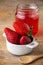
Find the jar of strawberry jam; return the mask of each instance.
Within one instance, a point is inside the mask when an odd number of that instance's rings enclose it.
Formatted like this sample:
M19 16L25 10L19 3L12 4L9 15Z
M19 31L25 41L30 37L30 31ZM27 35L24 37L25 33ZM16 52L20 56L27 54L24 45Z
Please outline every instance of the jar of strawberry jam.
M33 27L32 32L33 36L34 35L38 32L38 24L39 18L38 9L39 9L37 5L35 4L20 4L17 6L16 15L16 19L15 20L19 22L20 20L23 24L23 22L29 25L30 28Z

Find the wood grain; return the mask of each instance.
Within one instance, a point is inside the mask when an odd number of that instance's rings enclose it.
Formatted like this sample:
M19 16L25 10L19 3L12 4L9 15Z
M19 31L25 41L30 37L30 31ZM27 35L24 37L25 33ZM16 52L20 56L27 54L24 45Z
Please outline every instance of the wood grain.
M6 0L1 0L0 3L0 65L23 65L20 63L19 62L18 58L23 56L17 56L10 54L7 50L5 40L2 34L3 34L5 26L6 27L11 27L9 28L13 29L12 24L13 21L15 21L15 12L16 6L19 2L20 4L20 0L16 1L18 0L8 0L10 1ZM35 39L39 42L39 46L37 48L33 49L33 51L29 54L26 56L30 55L31 56L35 55L34 56L38 55L42 55L43 53L43 7L40 2L42 1L38 2L40 3L40 8L39 13L40 17L39 24L39 29L38 33L35 37ZM42 65L43 63L43 58L41 59L40 59L30 64L27 65ZM25 2L23 1L25 4L26 0L25 0ZM26 1L29 2L28 0ZM22 3L22 0L21 1Z

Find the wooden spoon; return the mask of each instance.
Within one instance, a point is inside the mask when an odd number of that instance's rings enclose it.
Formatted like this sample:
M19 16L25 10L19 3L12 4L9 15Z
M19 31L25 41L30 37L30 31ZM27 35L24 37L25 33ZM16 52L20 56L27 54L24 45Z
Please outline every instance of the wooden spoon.
M19 62L25 64L30 63L40 58L43 58L43 55L31 55L29 56L23 56L19 58Z

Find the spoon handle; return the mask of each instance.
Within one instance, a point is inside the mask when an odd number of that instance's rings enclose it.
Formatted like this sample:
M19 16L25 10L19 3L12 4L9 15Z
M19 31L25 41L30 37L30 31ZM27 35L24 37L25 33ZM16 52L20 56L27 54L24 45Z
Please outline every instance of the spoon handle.
M39 59L39 58L43 58L43 55L36 55L38 56L33 56L31 60L32 61ZM34 60L32 60L32 59L33 59Z
M34 55L32 56L23 56L19 58L20 62L24 64L30 63L40 58L43 58L43 55Z

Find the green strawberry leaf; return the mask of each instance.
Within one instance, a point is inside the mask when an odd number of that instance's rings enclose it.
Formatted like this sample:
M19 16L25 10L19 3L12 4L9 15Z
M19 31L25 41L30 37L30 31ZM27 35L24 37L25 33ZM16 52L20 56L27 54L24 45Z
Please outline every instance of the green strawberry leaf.
M31 36L32 36L32 31L34 27L35 26L31 26L30 28L30 32L26 35Z

